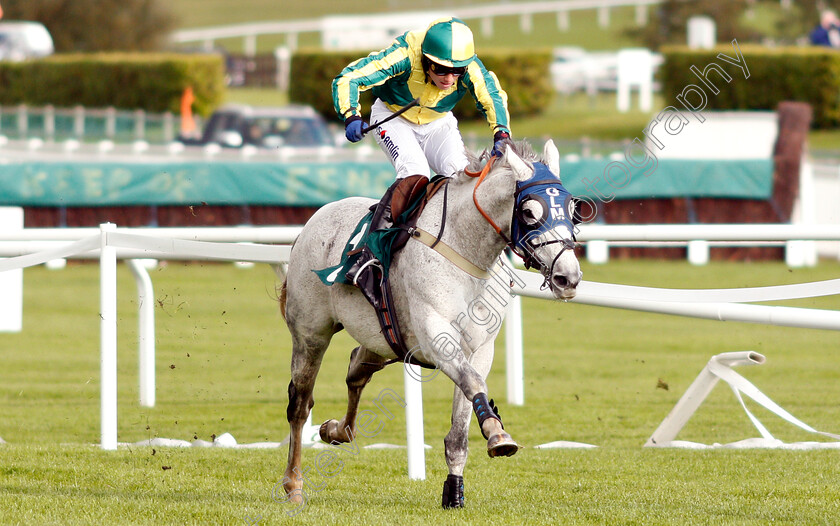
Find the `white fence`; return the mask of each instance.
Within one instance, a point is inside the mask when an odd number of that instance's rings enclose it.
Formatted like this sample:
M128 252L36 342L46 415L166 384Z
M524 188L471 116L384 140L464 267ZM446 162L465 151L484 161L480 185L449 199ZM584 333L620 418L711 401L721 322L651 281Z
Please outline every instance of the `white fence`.
M118 258L201 259L231 261L250 261L277 264L288 261L291 241L299 234L299 227L116 229L114 225L104 225L97 229L28 229L4 234L0 239L0 256L14 257L0 261L0 272L44 263L57 258L79 257L100 259L101 447L108 450L117 448L117 365L116 264ZM765 301L840 294L840 278L816 283L743 289L697 290L661 289L581 282L574 302L579 303L711 319L749 322L797 327L840 330L840 311L755 305L746 302ZM840 226L752 225L665 225L597 227L585 225L580 236L583 241L595 238L670 241L688 241L701 236L711 240L840 240ZM421 383L414 380L420 373L406 369L406 400L414 401L405 407L409 434L409 478L425 478L422 411L417 409L422 404ZM154 349L153 314L140 313L141 405L154 405ZM507 339L508 395L517 394L519 404L524 402L521 340ZM552 300L551 292L540 290L541 276L532 272L515 271L525 287L513 290L516 294ZM151 282L141 265L132 262L131 267L137 279L139 294L152 297ZM521 335L521 315L508 317L509 333ZM241 244L248 241L282 243L286 245L263 245ZM140 305L153 303L141 300Z
M446 10L452 14L466 20L480 19L480 32L485 36L491 36L493 32L493 17L518 15L520 19L520 27L525 34L531 32L533 26L532 22L533 16L555 13L558 29L565 31L570 28L569 13L573 11L597 9L598 22L601 27L609 27L610 9L621 7L635 7L635 20L638 25L647 24L647 6L659 4L663 0L561 0L554 1L502 3L457 7ZM296 49L299 34L329 30L332 22L325 19L306 19L301 20L253 23L183 30L172 33L172 40L176 43L200 42L207 50L213 50L216 40L231 38L243 38L245 54L256 54L258 36L282 34L286 36L288 48ZM377 18L381 19L383 27L393 29L388 15L365 15L362 17L368 21ZM353 27L352 16L348 16L348 22L345 26L345 30ZM394 13L394 17L402 17L405 13ZM412 27L404 27L403 31L414 28L412 23ZM329 43L329 36L322 39ZM422 13L414 13L421 18Z
M79 140L94 140L98 139L125 142L136 140L155 142L168 142L174 140L176 133L176 118L172 112L152 113L141 110L119 110L113 107L103 108L88 108L81 106L65 108L51 106L37 107L23 105L15 106L0 106L0 133L6 136L25 138L38 137L50 141L72 138Z
M311 147L283 146L276 148L259 148L249 144L239 148L224 148L214 142L203 146L187 146L180 142L153 143L143 140L121 143L108 140L87 143L74 139L50 142L35 136L26 140L10 140L4 135L0 135L0 158L24 162L28 161L51 162L124 162L135 163L139 161L151 163L160 162L199 161L218 160L223 161L288 162L387 161L383 151L370 142L354 147L325 146Z

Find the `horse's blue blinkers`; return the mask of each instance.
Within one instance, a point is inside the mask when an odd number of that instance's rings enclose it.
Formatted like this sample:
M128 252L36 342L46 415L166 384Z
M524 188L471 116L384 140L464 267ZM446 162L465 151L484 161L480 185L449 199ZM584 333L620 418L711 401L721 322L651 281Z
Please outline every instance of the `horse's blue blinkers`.
M511 235L514 246L524 257L526 266L533 266L533 254L536 248L550 243L561 242L568 249L574 249L574 202L570 193L563 186L559 178L550 171L547 166L541 163L534 163L534 175L527 180L516 183L515 201ZM539 242L537 238L561 225L569 229L570 239L559 239ZM531 203L538 203L536 207L532 205L525 207Z

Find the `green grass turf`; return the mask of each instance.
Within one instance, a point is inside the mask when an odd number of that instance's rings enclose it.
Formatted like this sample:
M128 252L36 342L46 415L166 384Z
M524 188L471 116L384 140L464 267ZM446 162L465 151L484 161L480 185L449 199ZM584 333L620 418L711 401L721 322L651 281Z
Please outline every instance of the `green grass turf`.
M445 466L441 441L448 429L452 382L439 377L424 385L427 480L408 481L404 451L361 450L356 456L341 451L342 471L331 478L311 477L321 491L311 491L295 522L332 524L592 524L763 524L767 523L832 524L840 518L837 451L705 451L646 450L641 447L713 354L750 349L765 354L767 364L739 371L783 407L817 429L840 433L840 365L837 332L718 322L526 299L524 305L526 404L518 408L505 402L504 354L502 342L488 383L509 431L525 448L512 458L488 459L476 424L471 429L471 453L465 476L468 509L451 513L438 509ZM0 336L0 399L3 409L0 434L8 443L0 448L0 519L7 524L248 524L243 516L262 517L260 524L281 524L295 508L272 500L272 488L282 477L287 450L223 450L123 447L115 452L99 451L98 266L73 263L61 272L37 268L25 270L24 331ZM119 441L134 442L153 437L209 440L228 431L242 443L282 440L288 432L285 411L291 343L275 303L274 275L265 265L243 270L228 264L171 264L151 272L155 288L157 340L157 406L149 409L138 406L135 286L126 268L119 267ZM583 265L586 280L693 289L756 286L837 278L839 263L824 262L815 269L789 269L780 263L716 263L696 268L682 261L615 261L603 266ZM725 443L758 436L726 385L719 385L680 434L682 440ZM345 373L352 341L339 333L324 360L315 395L314 422L340 416L346 404ZM821 440L788 424L748 401L748 405L777 438L787 441ZM376 410L372 400L386 387L402 394L402 371L395 365L374 376L361 407ZM377 442L404 443L404 411L392 402L393 417L375 438L356 437L359 446ZM537 450L531 446L555 440L582 441L600 446L593 450ZM800 307L840 309L837 296L785 302ZM313 466L319 451L306 450L303 467Z

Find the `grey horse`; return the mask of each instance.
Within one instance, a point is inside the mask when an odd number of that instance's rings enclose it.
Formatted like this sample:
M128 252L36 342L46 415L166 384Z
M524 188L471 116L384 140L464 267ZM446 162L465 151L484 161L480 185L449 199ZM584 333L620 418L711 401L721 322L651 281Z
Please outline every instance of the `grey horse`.
M471 409L475 411L490 456L511 456L520 447L504 429L497 410L487 399L486 379L493 359L494 345L513 283L509 268L500 264L500 257L517 227L543 221L545 204L532 199L517 205L518 186L534 178L538 165L559 184L559 153L553 142L547 141L541 160L525 142L509 143L503 156L490 163L487 151L478 156L468 151L471 166L451 179L446 192L437 192L429 201L416 226L421 230L441 235L437 247L449 247L448 254L411 239L393 259L389 272L393 296L404 339L414 359L440 370L455 383L450 430L444 440L449 475L444 485L443 507L463 507L463 482ZM333 335L344 328L359 344L351 354L346 380L349 400L346 414L339 420L327 420L320 428L321 439L332 444L354 441L360 394L375 372L398 359L383 336L374 310L356 287L340 284L325 286L313 271L338 264L350 235L374 201L364 198L347 198L324 206L313 215L294 244L280 295L281 310L292 336L293 345L287 416L290 426L288 462L282 482L289 502L302 502L301 433L314 402L313 389L322 358ZM556 299L573 299L582 274L575 253L570 219L533 232L528 242L530 263L541 270L548 286ZM572 215L567 207L551 215ZM477 171L486 166L485 175L475 178ZM484 276L469 269L488 271Z

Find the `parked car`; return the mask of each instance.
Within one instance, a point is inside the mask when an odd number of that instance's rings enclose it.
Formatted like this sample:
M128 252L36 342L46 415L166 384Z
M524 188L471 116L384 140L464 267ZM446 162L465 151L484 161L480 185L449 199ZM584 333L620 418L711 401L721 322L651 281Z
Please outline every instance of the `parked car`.
M54 53L54 45L51 35L42 23L27 21L10 21L8 22L0 22L0 60L20 61L32 58L41 58Z
M251 145L262 148L335 146L334 136L323 117L310 106L300 105L290 105L282 107L254 107L242 105L226 105L214 112L206 123L200 139L180 138L181 142L188 145L203 145L215 143L228 148L240 148L246 145Z

